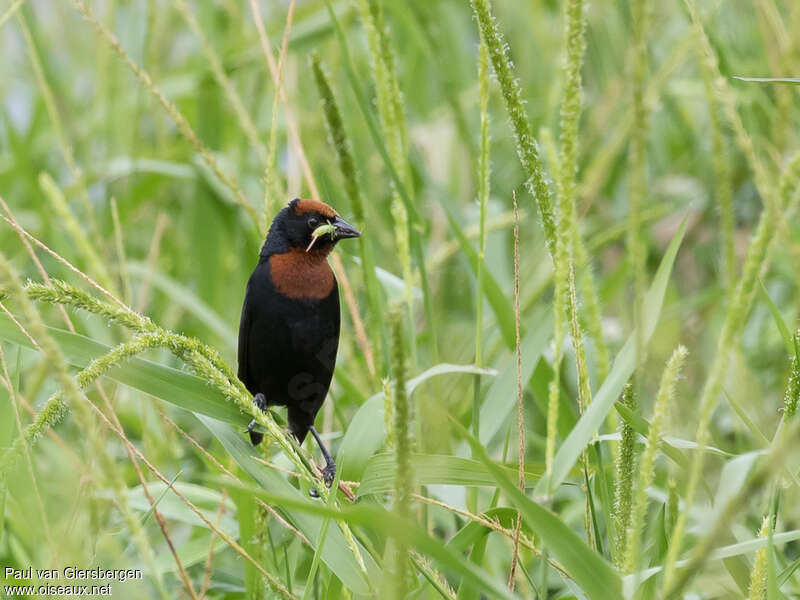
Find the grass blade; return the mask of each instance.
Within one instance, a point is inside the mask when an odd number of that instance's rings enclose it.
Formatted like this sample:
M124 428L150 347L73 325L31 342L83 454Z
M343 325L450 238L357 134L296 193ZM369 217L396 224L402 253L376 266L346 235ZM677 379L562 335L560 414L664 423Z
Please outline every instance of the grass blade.
M584 449L593 437L621 392L623 387L636 367L636 340L637 332L633 332L616 359L609 375L593 398L591 403L559 449L554 460L552 477L542 479L537 486L536 494L543 496L550 495L564 480ZM653 334L659 318L672 268L686 230L686 220L684 220L669 244L650 288L645 296L644 333L644 342L648 341Z
M421 454L411 454L411 462L417 485L495 486L496 482L492 476L479 461L447 455ZM390 454L376 454L368 462L357 493L358 497L391 491L395 468ZM541 477L541 471L526 470L526 485L532 486ZM503 467L510 478L516 476L515 468Z
M759 290L767 305L772 315L776 325L786 346L787 352L792 357L795 353L795 349L793 337L780 314L779 310L770 297L762 281L759 278Z
M733 76L733 78L744 82L771 83L782 83L793 84L795 85L800 84L800 78L781 78L759 77L753 77Z
M586 594L589 598L596 600L620 598L622 589L620 577L609 563L591 549L558 517L523 494L501 468L490 459L482 445L457 423L453 425L459 429L474 451L476 456L487 468L494 477L498 485L521 512L525 522L540 538L550 554L563 565L567 572Z
M506 588L505 583L473 564L439 540L430 536L415 523L399 518L391 512L364 503L333 509L318 502L312 502L298 494L288 495L279 494L270 489L248 488L250 491L275 506L280 506L285 510L291 510L294 515L302 514L308 517L331 517L352 524L373 528L386 535L400 538L420 552L439 562L442 568L460 577L485 593L486 597L507 600L515 600L520 598ZM335 531L331 529L329 536Z
M249 420L231 403L226 401L224 396L202 379L194 375L144 359L136 357L110 369L105 376L120 383L190 411L203 414L243 428ZM48 331L60 348L69 364L83 369L95 358L108 353L112 348L80 334L75 334L58 328L48 327ZM27 348L33 348L32 343L6 315L0 315L0 338Z
M244 471L254 479L262 488L285 498L304 499L304 493L292 486L283 476L256 460L261 455L239 432L226 424L206 416L197 415L198 419L209 429ZM328 568L336 574L348 588L359 594L368 594L371 588L365 581L340 529L336 526L326 532L321 558ZM320 539L322 519L306 512L290 510L288 502L273 504L316 547ZM380 569L370 554L362 548L362 554L373 586L379 586Z
M380 448L385 438L384 407L384 395L382 391L368 399L359 409L351 420L339 450L339 455L344 463L342 478L347 480L360 479L368 461ZM408 382L408 391L409 395L421 384L431 378L440 375L460 373L484 375L495 375L496 371L489 369L484 369L468 365L460 365L440 364L425 371Z

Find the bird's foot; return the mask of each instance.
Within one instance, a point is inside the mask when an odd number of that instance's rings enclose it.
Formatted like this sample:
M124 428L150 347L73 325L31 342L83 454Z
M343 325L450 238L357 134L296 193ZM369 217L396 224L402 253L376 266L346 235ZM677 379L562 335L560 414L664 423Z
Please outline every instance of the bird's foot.
M322 470L322 477L325 484L328 489L330 489L335 478L337 468L335 463L331 460ZM309 491L309 496L313 498L319 498L320 494L316 488L311 488Z
M262 412L266 412L268 408L268 404L264 395L265 394L258 392L254 397L253 402L258 409Z
M263 439L263 434L254 430L257 423L256 419L252 419L245 430L242 432L249 434L252 445L257 446ZM261 412L267 412L268 406L265 396L262 393L258 393L254 396L253 403Z
M330 488L335 478L336 474L336 464L331 460L322 470L323 480L328 488Z
M257 421L253 420L245 431L249 434L250 439L252 446L258 446L263 440L264 434L253 429Z

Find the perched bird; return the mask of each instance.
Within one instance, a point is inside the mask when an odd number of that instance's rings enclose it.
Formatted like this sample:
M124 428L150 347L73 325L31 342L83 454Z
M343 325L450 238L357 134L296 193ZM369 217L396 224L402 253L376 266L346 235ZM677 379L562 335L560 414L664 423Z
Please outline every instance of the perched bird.
M262 411L273 405L288 407L289 430L301 444L310 430L327 461L323 473L325 483L330 486L337 468L314 427L315 416L326 398L334 369L338 347L340 327L340 308L337 281L326 258L340 239L360 237L360 233L345 221L327 204L315 200L295 199L278 213L271 225L256 266L248 282L242 309L238 342L238 376L254 397L254 403ZM259 444L264 435L254 430L254 419L246 429L254 446Z

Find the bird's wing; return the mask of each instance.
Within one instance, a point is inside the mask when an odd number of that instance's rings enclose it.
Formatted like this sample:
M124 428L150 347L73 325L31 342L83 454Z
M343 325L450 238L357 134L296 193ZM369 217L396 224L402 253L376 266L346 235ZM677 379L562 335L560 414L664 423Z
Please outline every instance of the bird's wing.
M249 388L250 383L248 369L248 345L252 320L252 310L250 304L250 284L249 281L246 290L241 314L238 341L238 378Z

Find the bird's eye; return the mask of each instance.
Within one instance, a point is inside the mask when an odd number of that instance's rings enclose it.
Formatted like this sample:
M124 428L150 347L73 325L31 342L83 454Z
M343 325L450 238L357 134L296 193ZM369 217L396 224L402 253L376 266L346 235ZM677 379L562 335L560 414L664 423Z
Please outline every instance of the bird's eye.
M315 229L319 224L319 220L315 217L312 217L308 219L308 224L311 229Z

